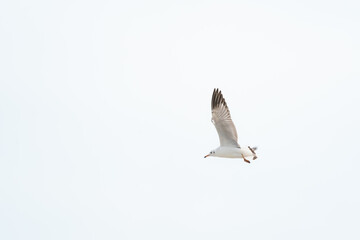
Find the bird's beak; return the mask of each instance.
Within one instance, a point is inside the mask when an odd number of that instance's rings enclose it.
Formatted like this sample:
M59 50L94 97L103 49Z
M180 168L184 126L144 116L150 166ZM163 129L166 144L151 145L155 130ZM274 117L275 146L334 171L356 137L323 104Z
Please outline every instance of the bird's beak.
M204 158L207 158L209 155L210 154L206 155L205 154Z

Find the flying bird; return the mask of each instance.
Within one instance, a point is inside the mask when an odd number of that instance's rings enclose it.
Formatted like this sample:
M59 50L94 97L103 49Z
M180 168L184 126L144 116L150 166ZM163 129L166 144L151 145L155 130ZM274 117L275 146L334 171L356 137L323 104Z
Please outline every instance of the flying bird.
M210 151L204 158L212 156L214 157L233 158L242 158L245 162L249 163L251 162L247 159L251 157L254 161L257 157L255 151L256 147L251 148L250 146L246 147L241 147L238 143L238 138L236 129L234 124L231 118L230 112L226 102L220 90L218 89L214 89L212 97L211 105L212 115L212 123L214 124L219 136L220 146L214 150Z

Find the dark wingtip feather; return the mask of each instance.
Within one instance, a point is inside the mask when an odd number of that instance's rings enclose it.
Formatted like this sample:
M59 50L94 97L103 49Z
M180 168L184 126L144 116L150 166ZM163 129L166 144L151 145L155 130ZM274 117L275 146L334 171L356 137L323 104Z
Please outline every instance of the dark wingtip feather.
M214 109L216 101L217 93L218 89L214 88L213 94L212 97L211 105L211 109Z
M211 109L213 109L215 104L215 99L218 89L214 88L212 96L211 107Z
M213 94L212 96L211 107L212 109L216 108L219 104L223 104L226 108L227 106L225 99L223 97L221 90L217 89L219 88L214 88Z

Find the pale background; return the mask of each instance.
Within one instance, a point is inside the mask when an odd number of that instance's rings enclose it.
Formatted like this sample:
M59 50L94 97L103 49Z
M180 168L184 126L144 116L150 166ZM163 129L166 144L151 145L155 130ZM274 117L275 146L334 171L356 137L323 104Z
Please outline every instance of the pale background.
M0 6L0 239L256 239L360 239L360 198L359 127L360 5L358 1L71 1L1 1ZM215 86L223 91L238 130L240 145L259 146L257 161L247 164L238 159L202 158L219 144L217 134L210 120L210 99Z

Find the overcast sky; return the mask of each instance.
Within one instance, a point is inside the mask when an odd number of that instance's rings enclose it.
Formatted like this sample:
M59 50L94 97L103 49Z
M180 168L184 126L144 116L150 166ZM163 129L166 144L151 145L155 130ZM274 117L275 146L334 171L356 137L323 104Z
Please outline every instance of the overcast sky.
M157 1L38 1L14 1L0 2L0 239L75 239L235 239L359 239L360 203L359 123L360 85L360 5L358 1ZM249 165L240 159L202 158L219 144L217 133L211 122L210 103L213 88L221 88L237 128L240 146L258 146L258 159Z

